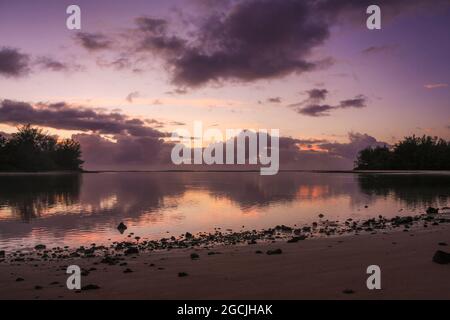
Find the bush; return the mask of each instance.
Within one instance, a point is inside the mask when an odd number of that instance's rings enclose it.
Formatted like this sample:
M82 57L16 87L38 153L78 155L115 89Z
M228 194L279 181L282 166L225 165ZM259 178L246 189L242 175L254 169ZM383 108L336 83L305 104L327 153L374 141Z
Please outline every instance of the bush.
M71 139L66 139L59 142L57 137L44 134L41 129L31 127L31 125L26 125L19 128L17 133L12 134L10 138L0 137L0 171L47 171L64 170L77 171L82 170L81 150L79 143Z
M424 136L420 137L413 136L405 138L390 149L386 146L382 147L368 148L361 150L355 163L355 170L450 170L450 142L444 140L436 137Z

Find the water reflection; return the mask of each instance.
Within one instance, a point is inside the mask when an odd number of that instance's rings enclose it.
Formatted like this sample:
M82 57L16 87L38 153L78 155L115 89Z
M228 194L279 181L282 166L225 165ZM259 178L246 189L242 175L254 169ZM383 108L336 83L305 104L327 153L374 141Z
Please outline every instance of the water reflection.
M450 195L450 175L410 175L374 174L282 172L275 176L261 176L257 173L116 173L65 175L0 175L0 246L11 247L20 243L50 242L59 244L74 243L99 242L120 236L115 227L121 220L133 225L133 232L158 237L168 232L179 233L187 231L207 231L217 226L239 228L244 224L249 228L259 228L281 224L304 223L316 218L318 212L326 213L327 217L339 219L351 216L394 215L403 209L422 209L428 206L446 206Z
M411 208L433 206L445 206L450 195L450 175L428 174L430 175L414 174L368 174L358 176L358 183L362 191L373 198L380 197L392 197L399 201L403 202L407 208Z
M43 174L39 175L5 175L0 177L0 208L5 207L10 210L12 218L28 222L33 218L37 218L45 214L49 209L57 207L67 207L72 205L78 201L82 176L77 174Z

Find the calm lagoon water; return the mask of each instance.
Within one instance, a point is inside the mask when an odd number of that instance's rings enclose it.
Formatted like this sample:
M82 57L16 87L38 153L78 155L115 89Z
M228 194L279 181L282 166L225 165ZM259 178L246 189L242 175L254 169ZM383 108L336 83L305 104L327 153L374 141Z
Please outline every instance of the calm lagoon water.
M0 175L0 249L7 250L32 247L39 243L55 246L74 246L106 243L117 240L125 240L130 231L143 238L158 239L187 232L214 231L214 228L241 230L261 229L281 224L289 225L310 223L317 220L317 216L321 213L329 220L361 219L381 215L389 217L422 213L428 206L445 207L449 205L450 195L450 174L374 174L281 172L275 176L261 176L256 172L204 172L124 173L86 173L82 174ZM122 221L129 226L122 236L115 227Z

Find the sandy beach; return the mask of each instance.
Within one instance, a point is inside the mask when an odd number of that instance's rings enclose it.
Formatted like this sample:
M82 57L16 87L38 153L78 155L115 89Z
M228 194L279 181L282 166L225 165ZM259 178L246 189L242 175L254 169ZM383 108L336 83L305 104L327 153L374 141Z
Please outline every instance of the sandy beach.
M450 265L438 264L431 260L436 250L449 251L450 235L450 224L441 224L434 226L407 231L379 232L375 234L366 234L310 239L293 243L282 242L219 246L206 249L182 249L148 252L125 256L121 264L109 265L100 262L101 258L76 258L60 261L0 262L0 299L450 299ZM82 286L94 285L99 288L89 290L71 291L67 289L65 267L72 264L78 265L86 272L82 279ZM378 265L381 269L381 290L368 290L366 284L366 268L370 265ZM281 249L281 254L268 255L267 250ZM196 253L199 257L192 260L191 253ZM180 277L179 273L187 274Z

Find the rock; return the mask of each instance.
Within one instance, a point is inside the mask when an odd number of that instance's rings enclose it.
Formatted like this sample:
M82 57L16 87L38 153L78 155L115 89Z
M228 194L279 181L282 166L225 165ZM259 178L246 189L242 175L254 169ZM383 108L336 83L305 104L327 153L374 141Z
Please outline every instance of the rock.
M124 270L123 273L130 273L134 272L130 269L128 268Z
M139 252L138 248L134 247L129 247L131 248L126 249L124 252L125 255L138 254Z
M438 245L441 246L447 246L447 243L445 242L439 242Z
M433 262L440 264L449 264L450 262L450 253L445 252L440 250L437 250L432 259Z
M255 251L256 254L262 254L263 252L259 250Z
M42 244L39 244L35 246L34 249L37 250L45 250L46 248L46 246Z
M117 227L117 228L122 235L124 232L127 228L127 227L122 221Z
M17 277L15 281L17 282L21 282L25 280L24 279L20 277L19 277L18 278Z
M196 253L191 253L190 256L191 259L194 260L199 259L200 258L198 254Z
M344 289L342 292L345 294L353 294L356 292L354 290L350 289Z
M298 235L300 236L295 236L288 240L287 243L295 243L299 241L305 240L306 238L306 236L304 235Z
M110 256L106 256L99 262L101 263L110 265L114 265L117 264L117 260Z
M5 256L5 252L6 251L2 250L0 252L0 258L4 258Z
M179 272L178 275L178 277L185 277L189 275L185 272Z
M280 249L277 249L273 250L269 250L265 253L268 255L277 255L282 253L282 250Z
M193 237L193 235L191 233L187 232L185 234L185 238L188 239L194 238Z
M96 290L101 288L97 285L93 284L89 284L84 286L80 289L83 291L90 290Z
M35 290L39 290L43 289L43 287L38 285L37 284L34 288Z
M323 214L319 214L318 216L319 218L323 218L325 216Z
M429 207L426 209L426 213L429 214L436 214L440 211L439 210L438 208Z

